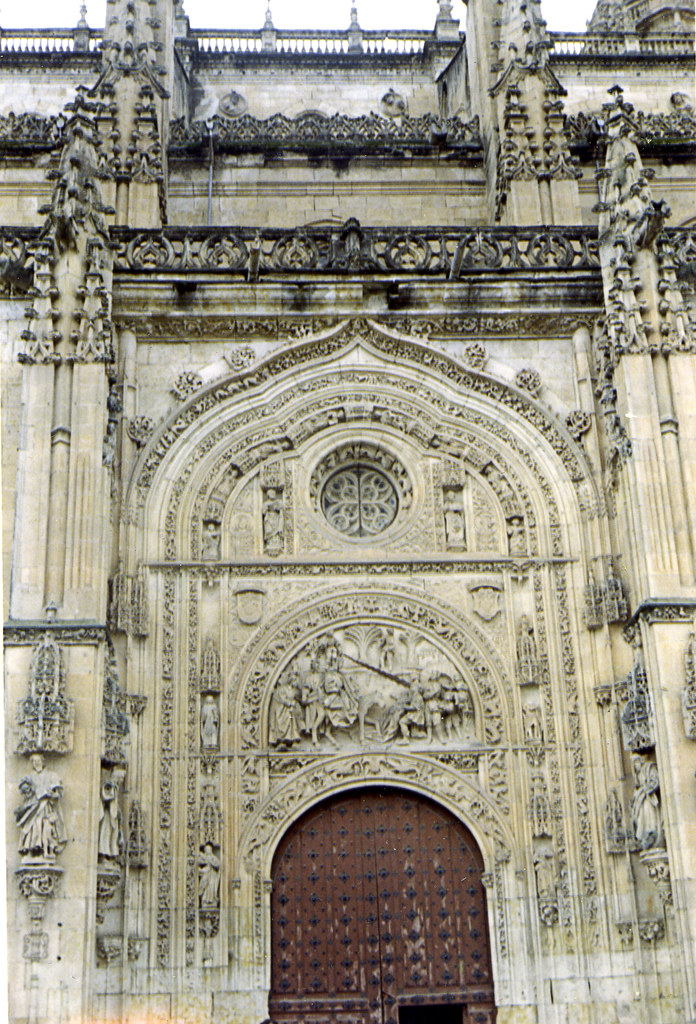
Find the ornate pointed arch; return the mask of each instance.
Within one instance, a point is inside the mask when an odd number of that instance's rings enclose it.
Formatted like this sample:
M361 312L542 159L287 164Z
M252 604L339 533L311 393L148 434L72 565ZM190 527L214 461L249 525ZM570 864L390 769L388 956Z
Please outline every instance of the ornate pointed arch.
M363 320L353 320L318 339L289 346L248 371L214 381L193 394L155 433L136 464L128 496L129 519L141 523L141 560L186 561L200 559L200 525L211 502L224 505L263 466L286 455L301 455L316 435L348 426L367 435L374 431L403 436L422 451L455 461L485 476L489 465L518 503L527 505L524 514L530 550L559 555L568 547L562 535L602 505L586 456L558 415L513 382L464 365L449 356Z

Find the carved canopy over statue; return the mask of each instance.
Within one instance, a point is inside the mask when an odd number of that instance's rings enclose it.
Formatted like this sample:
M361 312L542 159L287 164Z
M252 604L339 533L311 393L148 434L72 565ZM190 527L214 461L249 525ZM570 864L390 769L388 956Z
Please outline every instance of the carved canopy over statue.
M342 747L360 742L418 745L446 745L475 740L473 701L469 689L450 660L427 639L415 631L383 625L360 624L338 629L309 641L283 670L272 691L268 721L268 745L281 749L300 745Z

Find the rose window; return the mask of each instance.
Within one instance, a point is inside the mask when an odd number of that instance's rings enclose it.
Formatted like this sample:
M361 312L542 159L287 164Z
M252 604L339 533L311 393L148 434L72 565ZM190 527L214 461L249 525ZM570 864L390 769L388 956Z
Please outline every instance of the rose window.
M329 524L340 533L352 537L369 537L377 535L389 527L395 519L399 508L399 501L396 487L384 473L370 466L358 464L341 469L328 478L321 493L321 509Z

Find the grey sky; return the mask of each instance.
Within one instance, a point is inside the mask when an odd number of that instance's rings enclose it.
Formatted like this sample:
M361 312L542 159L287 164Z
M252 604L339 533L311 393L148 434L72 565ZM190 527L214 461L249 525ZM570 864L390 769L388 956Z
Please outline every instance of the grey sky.
M272 0L273 22L280 28L346 28L350 19L351 0ZM407 28L432 28L437 11L437 0L357 0L359 20L364 28L402 27ZM266 0L248 0L244 3L216 0L183 0L193 28L259 28L264 20ZM24 3L5 4L0 10L0 26L7 28L26 27L73 26L78 20L80 0L24 0ZM576 0L570 3L565 0L542 0L542 12L552 30L582 31L594 7L595 0ZM94 28L104 24L105 0L87 0L87 20ZM459 0L454 0L454 14L464 22L466 6Z

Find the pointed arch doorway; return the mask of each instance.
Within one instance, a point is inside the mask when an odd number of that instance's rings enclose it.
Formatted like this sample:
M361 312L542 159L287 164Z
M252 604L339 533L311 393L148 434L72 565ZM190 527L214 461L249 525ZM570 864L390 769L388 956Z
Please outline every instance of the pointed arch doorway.
M271 910L272 951L269 1011L273 1024L495 1024L495 1009L482 857L473 835L448 811L424 797L397 789L365 787L323 801L297 820L281 840L273 860Z

